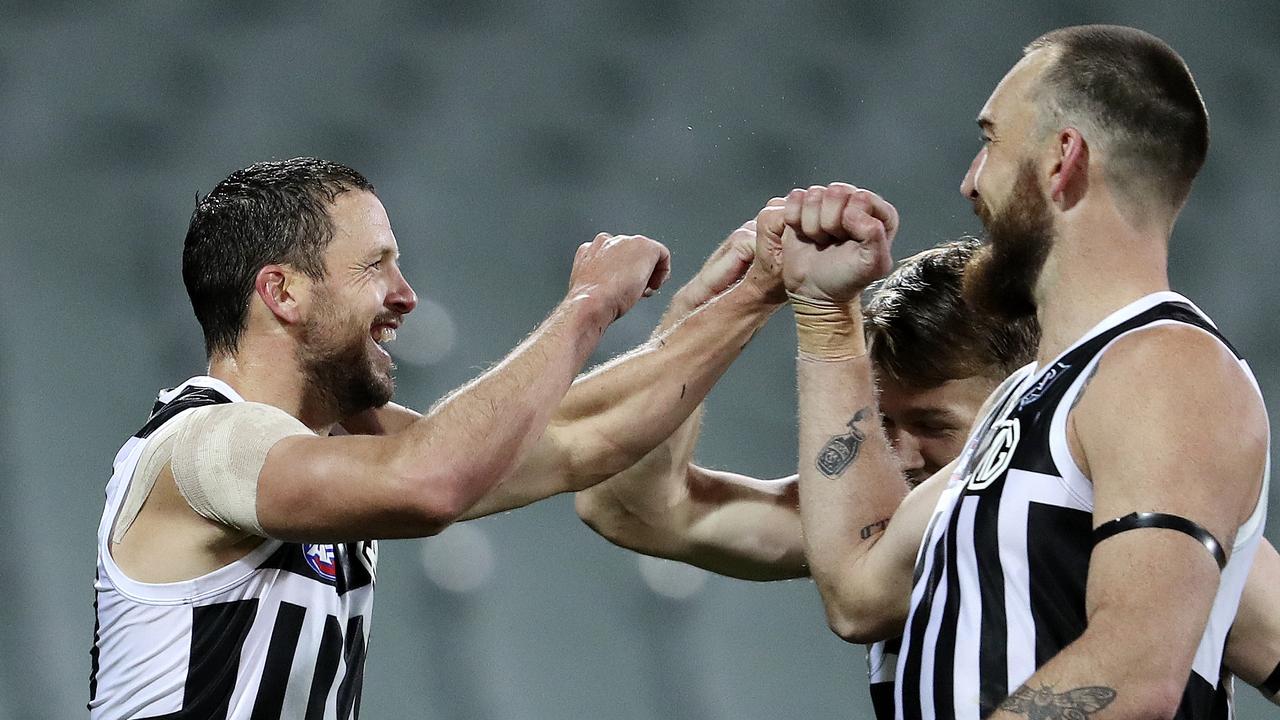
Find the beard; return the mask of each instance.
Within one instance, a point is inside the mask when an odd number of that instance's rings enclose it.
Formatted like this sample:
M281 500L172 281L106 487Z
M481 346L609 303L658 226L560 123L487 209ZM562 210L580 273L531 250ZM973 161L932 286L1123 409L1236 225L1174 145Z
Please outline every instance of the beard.
M1035 287L1052 246L1053 220L1047 200L1039 187L1034 162L1027 160L1020 166L1013 190L1003 211L998 214L992 212L980 196L974 200L974 210L984 225L988 242L976 251L964 270L963 298L976 310L1007 322L1036 315Z
M325 295L317 298L316 313L303 324L301 343L297 352L299 364L305 376L309 396L316 407L327 414L332 413L340 420L369 409L383 406L389 402L394 392L393 363L381 356L371 356L367 346L371 339L368 325L354 323L339 316L334 303Z

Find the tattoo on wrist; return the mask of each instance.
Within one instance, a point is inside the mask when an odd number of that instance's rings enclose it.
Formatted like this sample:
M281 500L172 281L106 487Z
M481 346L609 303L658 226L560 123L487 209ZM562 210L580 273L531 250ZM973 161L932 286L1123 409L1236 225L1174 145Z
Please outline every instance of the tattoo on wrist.
M867 436L856 425L870 413L870 407L864 407L856 412L847 425L849 431L832 437L821 449L816 460L816 467L824 475L833 479L838 478L856 459Z
M886 518L877 521L864 527L859 532L861 539L865 540L873 535L886 529L890 519Z
M1086 720L1090 715L1103 709L1113 702L1117 694L1114 689L1102 686L1091 686L1078 688L1062 693L1055 693L1052 685L1043 685L1034 689L1024 685L1001 703L1000 709L1023 717L1039 720Z

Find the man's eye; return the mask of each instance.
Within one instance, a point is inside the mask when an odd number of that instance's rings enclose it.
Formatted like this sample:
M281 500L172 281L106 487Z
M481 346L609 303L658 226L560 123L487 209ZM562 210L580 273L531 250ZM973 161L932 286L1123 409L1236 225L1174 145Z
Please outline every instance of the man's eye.
M924 437L937 438L950 436L955 430L949 426L932 424L925 424L915 427L916 434Z
M378 269L383 265L383 260L380 259L373 262L366 266L369 269Z

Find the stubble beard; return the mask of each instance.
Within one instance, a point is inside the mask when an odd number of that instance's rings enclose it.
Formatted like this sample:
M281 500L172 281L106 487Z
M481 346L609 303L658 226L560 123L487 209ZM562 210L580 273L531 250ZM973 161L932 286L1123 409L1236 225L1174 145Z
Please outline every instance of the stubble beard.
M1036 314L1035 288L1053 243L1053 221L1047 199L1039 187L1034 163L1028 159L1021 166L1008 202L1000 213L993 213L980 196L974 202L974 210L981 220L987 235L987 242L975 252L965 269L963 284L964 300L978 311L1004 321L1014 321Z
M387 405L394 393L394 364L382 358L371 356L367 346L370 341L369 326L342 321L331 302L323 299L318 305L316 315L306 321L302 330L302 341L297 352L299 365L305 377L308 393L314 404L340 421L366 410Z

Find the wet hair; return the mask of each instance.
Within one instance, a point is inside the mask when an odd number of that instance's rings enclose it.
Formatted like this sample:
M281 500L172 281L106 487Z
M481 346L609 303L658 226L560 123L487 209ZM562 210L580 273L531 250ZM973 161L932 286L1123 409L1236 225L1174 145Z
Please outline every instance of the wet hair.
M1172 209L1181 208L1205 159L1209 142L1208 115L1202 98L1186 63L1168 44L1147 32L1128 27L1104 25L1084 25L1052 30L1026 46L1024 54L1047 48L1055 56L1038 83L1042 125L1053 124L1045 130L1055 130L1067 124L1097 131L1085 140L1099 142L1111 159L1105 171L1109 182L1121 196L1141 207L1149 206L1148 198L1156 198Z
M196 317L202 328L207 356L235 353L243 331L258 272L268 264L287 264L317 281L325 277L323 254L334 233L329 208L340 193L355 190L374 192L373 185L359 172L340 164L308 157L258 163L232 173L205 196L198 199L184 242L182 276Z
M976 239L965 238L935 247L906 259L874 289L864 309L864 326L871 358L879 372L902 384L929 389L950 381L979 376L1000 380L1034 359L1041 334L1034 315L1008 323L979 313L966 304L962 295L964 269L981 243Z

